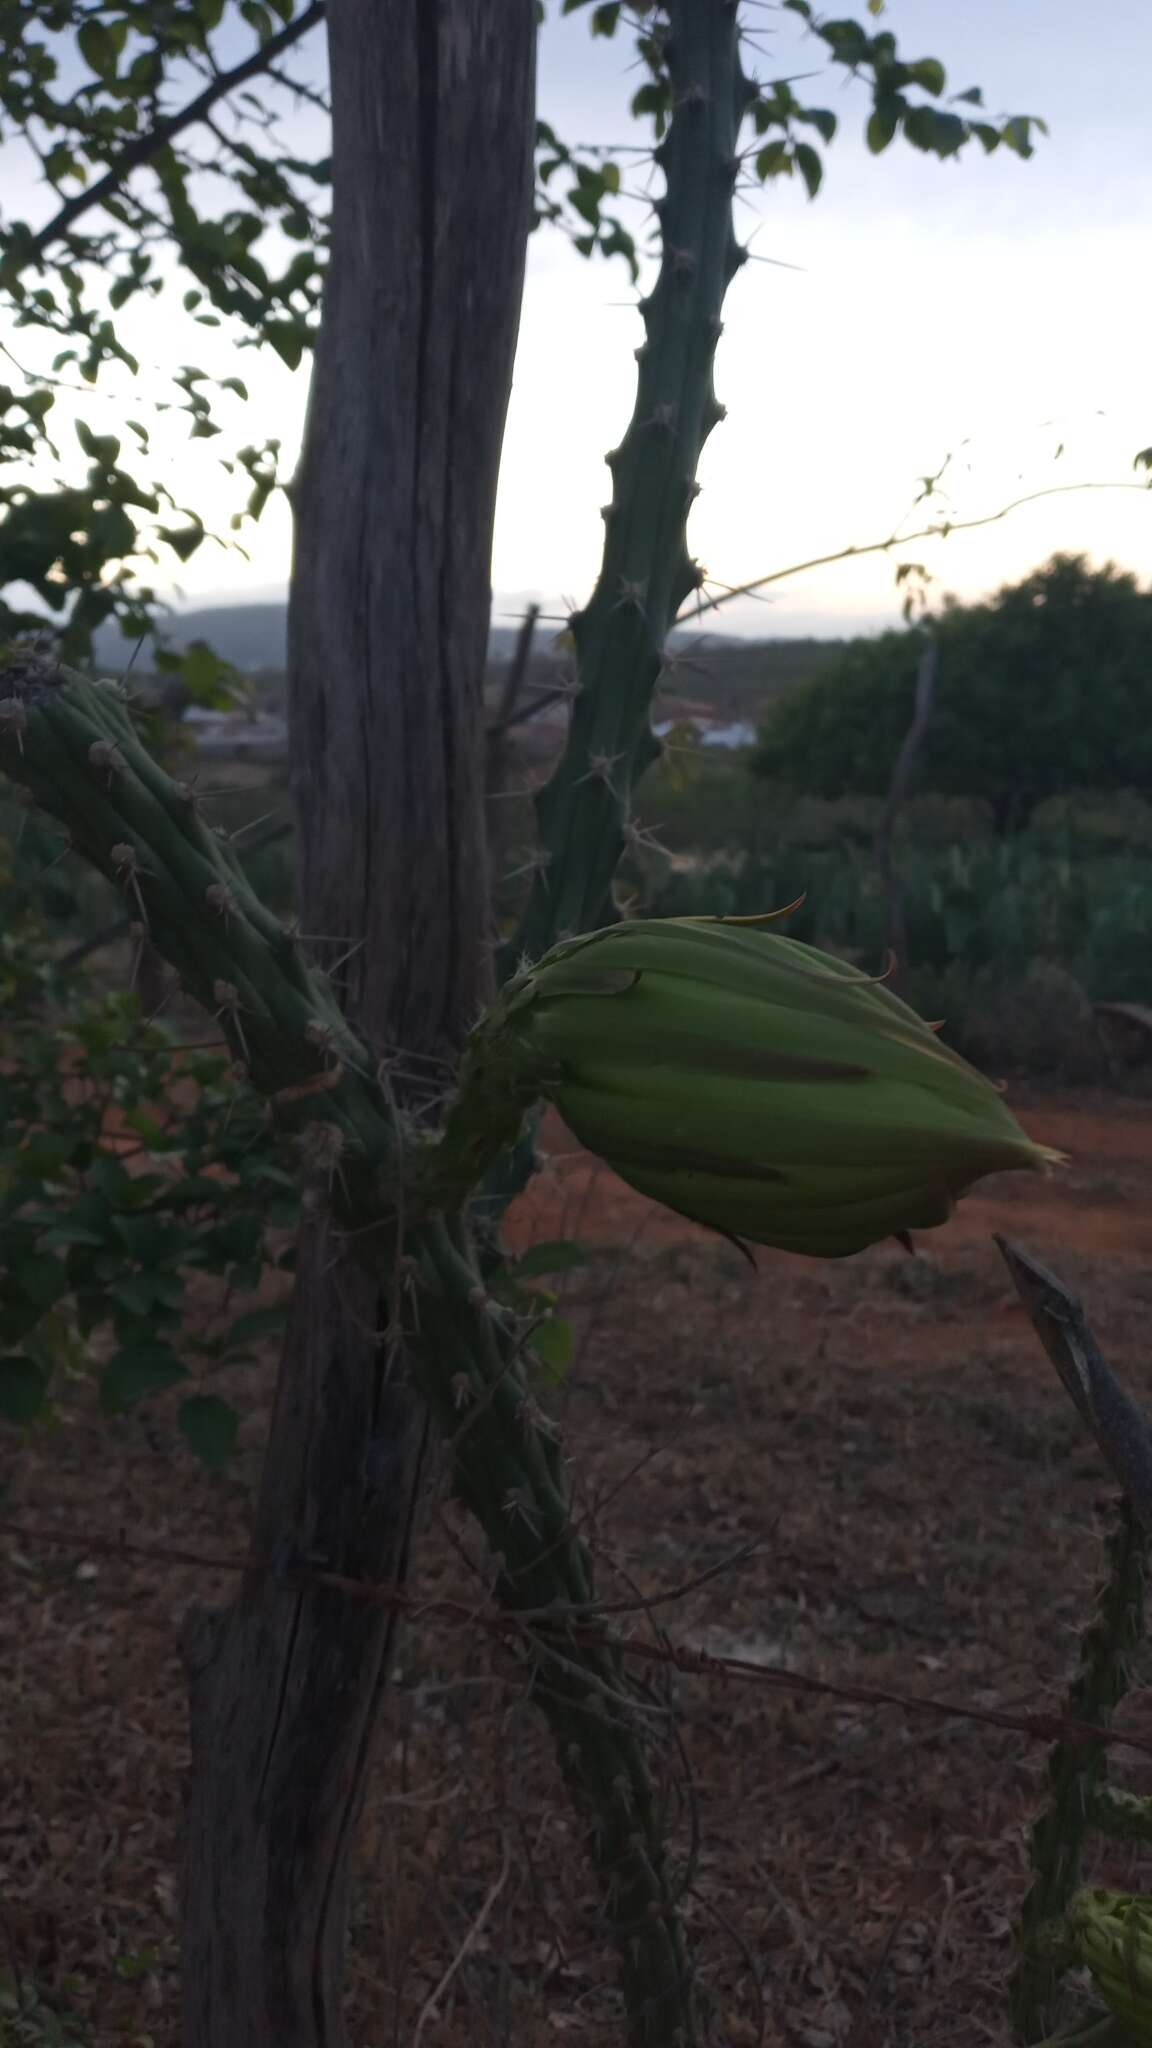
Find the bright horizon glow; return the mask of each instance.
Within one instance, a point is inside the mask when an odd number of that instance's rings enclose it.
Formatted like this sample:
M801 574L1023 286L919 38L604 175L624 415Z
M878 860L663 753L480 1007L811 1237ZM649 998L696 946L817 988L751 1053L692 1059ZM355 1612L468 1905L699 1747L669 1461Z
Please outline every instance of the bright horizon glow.
M1143 260L1152 189L1143 92L1152 63L1152 28L1141 0L1103 0L1088 26L1079 0L1048 0L1041 37L1026 0L972 0L961 16L943 0L904 0L885 15L909 55L940 55L954 90L980 80L991 110L1040 112L1053 129L1031 162L970 148L958 163L941 164L900 144L872 160L861 143L866 94L824 67L786 15L756 61L761 75L817 71L801 90L841 115L841 132L826 153L824 190L813 204L789 181L777 181L740 210L755 255L730 288L715 380L729 414L705 447L688 542L712 579L734 586L797 561L885 538L910 509L920 480L953 452L949 498L905 526L978 517L1030 492L1081 481L1136 483L1132 456L1152 440L1145 357L1149 302ZM493 559L494 623L504 623L534 597L551 613L585 600L597 572L608 477L602 454L620 440L632 408L639 317L623 265L584 262L552 231L533 236L502 471ZM897 561L923 561L942 591L972 599L1027 573L1060 549L1152 576L1152 495L1137 489L1052 496L986 528L808 572L705 617L708 630L772 635L876 630L900 620ZM302 429L308 378L193 325L172 302L122 315L124 334L146 365L185 362L251 379L252 398L220 415L233 445L279 432L290 471ZM540 110L569 141L630 140L631 39L592 39L580 14L548 21L541 39ZM286 589L291 519L280 496L241 537L251 561L207 543L184 569L156 573L157 588L184 606L264 600ZM238 494L218 469L219 442L187 442L184 430L162 422L157 446L171 491L225 531ZM84 393L74 410L106 432L118 407L111 379L108 396ZM127 413L168 395L162 374L143 371ZM2 334L21 361L51 355L8 326ZM30 188L25 211L42 217L42 193Z

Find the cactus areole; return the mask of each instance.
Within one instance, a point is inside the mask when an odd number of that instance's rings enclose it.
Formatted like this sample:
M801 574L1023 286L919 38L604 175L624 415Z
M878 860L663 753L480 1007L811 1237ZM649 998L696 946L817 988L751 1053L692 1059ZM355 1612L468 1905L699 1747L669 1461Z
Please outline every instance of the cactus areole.
M878 981L837 958L760 928L761 920L629 921L561 944L513 977L475 1033L463 1071L461 1096L446 1133L450 1147L500 1123L506 1136L533 1098L551 1100L577 1139L638 1191L691 1219L737 1240L820 1257L849 1256L884 1238L940 1225L979 1177L1008 1169L1038 1169L1059 1156L1029 1141L990 1082L940 1042L929 1025Z

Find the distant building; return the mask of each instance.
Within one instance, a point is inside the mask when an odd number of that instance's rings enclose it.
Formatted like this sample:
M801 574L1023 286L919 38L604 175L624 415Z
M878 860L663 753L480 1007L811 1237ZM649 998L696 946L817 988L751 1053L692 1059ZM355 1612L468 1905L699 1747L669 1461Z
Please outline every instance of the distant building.
M699 744L706 747L736 749L753 745L757 737L757 728L746 721L721 721L706 715L686 718L663 719L653 724L652 730L659 739L665 737L677 728L692 727Z
M271 761L281 761L287 758L288 730L286 719L275 714L259 712L254 714L205 709L192 704L184 713L183 724L192 731L198 753L204 756L244 756Z

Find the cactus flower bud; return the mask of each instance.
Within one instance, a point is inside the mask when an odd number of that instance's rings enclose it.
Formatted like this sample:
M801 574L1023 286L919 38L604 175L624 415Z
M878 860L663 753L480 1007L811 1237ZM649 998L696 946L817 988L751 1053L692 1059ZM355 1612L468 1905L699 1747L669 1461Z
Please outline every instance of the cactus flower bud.
M1065 1921L1070 1946L1077 1961L1088 1968L1095 1984L1123 2028L1126 2040L1152 2048L1152 1899L1096 1888L1079 1891L1071 1902Z
M532 1075L530 1094L550 1099L580 1142L641 1193L729 1237L816 1256L844 1257L888 1236L942 1224L960 1196L982 1175L1015 1168L1035 1169L1058 1157L1028 1140L991 1084L940 1042L929 1025L880 983L840 960L744 920L630 921L563 943L513 978L475 1036L465 1073L498 1096L513 1077Z

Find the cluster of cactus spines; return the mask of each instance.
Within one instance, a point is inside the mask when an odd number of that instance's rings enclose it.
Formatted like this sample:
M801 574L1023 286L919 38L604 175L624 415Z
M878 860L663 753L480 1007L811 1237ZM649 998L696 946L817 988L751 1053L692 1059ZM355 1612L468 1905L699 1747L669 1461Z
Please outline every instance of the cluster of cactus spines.
M520 927L503 954L506 973L525 955L536 959L557 938L605 925L614 919L613 881L622 854L636 831L631 809L634 784L661 749L651 731L650 708L669 630L681 605L702 578L686 547L686 517L698 490L696 471L703 443L724 412L715 395L712 372L727 286L745 258L733 227L732 203L738 172L737 142L742 119L757 89L742 72L736 0L669 0L663 54L674 100L670 125L655 155L666 185L657 206L663 252L657 282L641 308L646 338L637 352L639 368L634 414L624 440L608 458L614 493L603 514L606 528L601 573L588 605L568 622L576 647L578 683L564 756L536 801L538 844L530 864L531 883Z
M1102 1742L1063 1741L1054 1747L1048 1761L1049 1800L1033 1828L1031 1842L1032 1884L1024 1902L1021 1926L1021 1958L1011 1986L1012 2019L1017 2038L1025 2044L1043 2040L1049 2031L1051 2009L1066 1958L1062 1921L1079 1883L1083 1842L1090 1826L1130 1836L1144 1802L1129 1801L1106 1788L1106 1749ZM1093 1618L1082 1639L1079 1670L1068 1692L1067 1718L1106 1729L1131 1683L1131 1661L1142 1639L1150 1536L1128 1501L1121 1499L1105 1544L1108 1574Z
M296 939L254 895L229 844L201 820L191 790L168 776L139 744L120 691L36 658L11 653L0 667L0 768L66 827L75 848L130 895L141 923L193 996L218 1016L248 1082L300 1127L303 1172L317 1192L324 1186L351 1253L391 1292L400 1276L398 1317L417 1379L449 1444L454 1487L500 1562L495 1594L507 1609L524 1612L532 1691L550 1726L563 1774L587 1827L589 1849L621 1960L631 2048L660 2048L697 2039L684 1943L660 1835L638 1708L615 1652L590 1637L586 1619L594 1590L590 1556L571 1519L563 1447L530 1394L531 1327L489 1298L457 1203L466 1195L466 1159L437 1179L435 1140L398 1117L371 1054L347 1024L325 979L307 961ZM568 1608L578 1608L581 1627L561 1628Z

